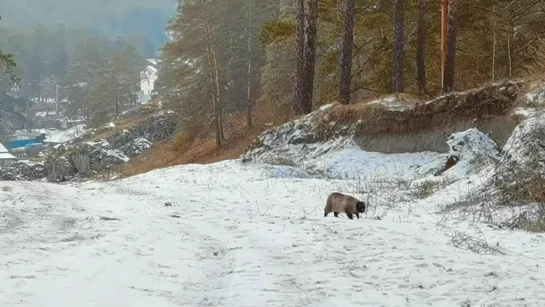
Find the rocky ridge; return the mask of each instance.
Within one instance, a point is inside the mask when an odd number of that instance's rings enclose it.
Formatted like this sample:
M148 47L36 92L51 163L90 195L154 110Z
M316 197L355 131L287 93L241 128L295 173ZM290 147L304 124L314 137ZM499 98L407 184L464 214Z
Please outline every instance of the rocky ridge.
M50 182L62 182L77 178L87 178L105 171L111 171L116 167L126 162L149 149L154 142L169 138L177 131L178 118L175 112L168 110L156 110L151 114L134 124L122 129L116 127L115 123L92 129L80 136L64 144L57 145L45 151L43 162L37 162L19 161L11 166L0 169L0 177L4 180L37 180L45 178ZM128 115L119 119L119 121L127 120ZM137 113L131 116L143 116Z

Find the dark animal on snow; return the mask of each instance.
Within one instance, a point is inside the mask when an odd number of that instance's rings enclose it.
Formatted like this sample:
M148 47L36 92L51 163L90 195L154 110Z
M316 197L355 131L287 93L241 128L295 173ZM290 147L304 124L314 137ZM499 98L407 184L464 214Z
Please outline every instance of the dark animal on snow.
M344 212L349 219L353 219L353 214L359 219L359 214L364 213L366 208L366 204L354 197L340 193L334 192L328 196L326 205L324 209L324 217L326 217L329 213L333 212L335 217L338 217L339 213Z

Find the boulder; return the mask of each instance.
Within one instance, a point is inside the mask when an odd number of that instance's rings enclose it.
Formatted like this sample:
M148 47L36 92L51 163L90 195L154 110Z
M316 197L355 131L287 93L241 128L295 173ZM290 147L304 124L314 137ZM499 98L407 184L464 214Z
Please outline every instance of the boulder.
M146 151L152 146L151 142L144 138L136 138L126 144L120 148L120 151L124 153L127 157L132 158Z
M129 159L124 153L117 149L113 149L107 141L103 140L99 142L87 142L76 146L72 153L69 155L76 171L80 177L87 177L121 164L128 161Z
M76 171L69 158L63 156L53 160L47 161L45 165L47 172L47 181L52 182L63 182L71 179L76 175Z

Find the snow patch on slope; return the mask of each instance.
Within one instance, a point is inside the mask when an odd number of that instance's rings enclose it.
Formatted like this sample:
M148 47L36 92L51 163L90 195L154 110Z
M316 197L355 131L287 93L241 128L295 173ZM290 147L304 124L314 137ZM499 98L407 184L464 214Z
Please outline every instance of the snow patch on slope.
M545 162L545 111L537 111L531 116L522 122L516 127L511 136L503 147L504 155L503 165L507 163L506 159L510 160L521 165L528 164L529 159L539 163L542 168L545 167L544 160Z
M44 141L44 142L55 143L66 143L74 139L83 135L87 132L85 124L80 124L66 130L57 133L47 137Z
M141 73L140 90L139 95L140 103L145 104L150 100L151 95L154 90L154 84L158 77L157 60L155 59L147 59L148 64L146 67Z
M444 173L446 174L459 179L465 177L469 174L474 173L479 173L482 169L495 164L499 161L500 155L500 151L496 143L487 136L475 128L471 128L465 131L452 134L448 139L447 143L450 149L449 153L449 157L456 159L457 163L451 168Z

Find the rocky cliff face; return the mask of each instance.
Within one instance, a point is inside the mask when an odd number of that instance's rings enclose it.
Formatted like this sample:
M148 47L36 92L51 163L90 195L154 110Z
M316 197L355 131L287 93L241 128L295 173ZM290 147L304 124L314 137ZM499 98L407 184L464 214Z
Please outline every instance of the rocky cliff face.
M70 180L76 177L85 178L110 170L126 162L149 149L153 142L166 139L173 135L177 128L178 119L175 113L171 111L159 111L147 117L139 123L129 128L119 129L115 125L110 125L91 130L80 137L65 144L56 146L45 152L45 163L17 163L9 168L0 169L0 178L4 180L35 180L45 178L51 182L61 182Z

